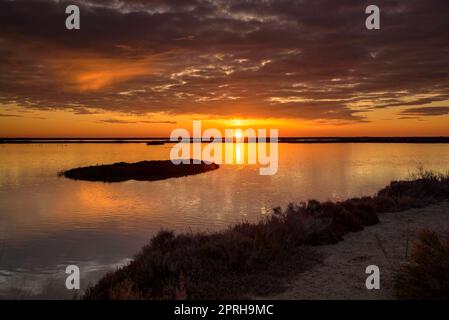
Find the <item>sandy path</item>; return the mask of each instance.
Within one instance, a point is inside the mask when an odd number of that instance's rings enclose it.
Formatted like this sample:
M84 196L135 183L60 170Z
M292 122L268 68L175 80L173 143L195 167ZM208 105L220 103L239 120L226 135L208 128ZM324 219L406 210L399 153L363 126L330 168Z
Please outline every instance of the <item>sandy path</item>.
M347 234L342 241L334 245L316 247L318 251L324 255L324 261L312 269L299 275L297 279L292 280L286 292L277 295L263 298L274 299L395 299L392 287L392 272L405 261L407 242L416 238L417 231L426 228L439 232L449 230L449 201L420 209L413 209L397 213L387 213L380 216L380 223L374 226L368 227L360 232ZM367 266L372 264L380 267L380 290L367 290L365 286L366 275L365 270Z

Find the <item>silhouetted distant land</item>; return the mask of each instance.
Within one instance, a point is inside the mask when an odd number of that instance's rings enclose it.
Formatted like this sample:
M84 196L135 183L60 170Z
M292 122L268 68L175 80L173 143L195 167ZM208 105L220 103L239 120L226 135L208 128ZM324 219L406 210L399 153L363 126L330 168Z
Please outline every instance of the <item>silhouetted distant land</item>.
M167 142L161 141L151 141L147 142L147 145L163 145Z
M449 143L449 137L321 137L313 138L309 137L305 138L297 137L284 137L279 139L279 143Z
M449 137L443 136L437 137L278 137L278 143L365 143L449 143ZM43 143L57 143L61 144L80 143L145 143L148 145L161 145L173 142L168 138L0 138L0 144L20 144ZM186 140L189 142L209 142L213 140L209 139L191 138ZM236 138L221 138L221 142L236 142ZM256 142L255 139L242 138L243 142ZM269 141L268 136L266 141Z
M65 171L59 174L69 178L79 180L93 181L112 182L121 182L129 180L148 181L161 180L175 177L179 177L198 174L218 169L219 165L212 163L201 162L200 164L193 164L193 160L190 160L190 164L183 164L175 165L169 160L162 160L160 161L143 161L135 163L128 163L122 162L113 164L84 167L77 168Z

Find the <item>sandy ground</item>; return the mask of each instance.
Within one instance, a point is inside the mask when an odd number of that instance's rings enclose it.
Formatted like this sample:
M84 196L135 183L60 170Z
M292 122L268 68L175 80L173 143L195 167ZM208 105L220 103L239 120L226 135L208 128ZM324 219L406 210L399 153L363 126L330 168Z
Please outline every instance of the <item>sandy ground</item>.
M269 299L394 299L394 294L392 286L392 277L395 269L406 261L406 255L410 255L411 243L416 237L417 232L424 228L430 229L440 233L449 230L449 201L419 209L413 209L397 213L387 213L380 216L380 223L374 226L368 227L360 232L347 234L342 241L336 244L316 247L318 252L324 255L323 263L316 266L310 270L301 274L290 282L286 291L274 296L256 298ZM380 269L380 290L366 290L365 282L368 275L364 273L368 265L377 265Z

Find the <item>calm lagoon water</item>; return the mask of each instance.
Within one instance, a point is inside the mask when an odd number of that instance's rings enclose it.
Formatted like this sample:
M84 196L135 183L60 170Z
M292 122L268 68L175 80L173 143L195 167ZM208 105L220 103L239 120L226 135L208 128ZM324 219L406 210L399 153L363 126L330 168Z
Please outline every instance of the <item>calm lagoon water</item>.
M321 200L337 200L354 196L371 195L392 180L405 178L419 166L440 171L449 170L449 145L439 144L279 144L279 170L275 176L260 176L257 165L223 165L217 170L199 175L150 182L134 181L115 183L73 181L56 175L59 171L87 165L159 159L168 159L171 145L151 146L142 143L106 144L36 144L0 145L0 298L71 298L73 293L65 289L65 266L74 263L81 268L81 284L84 288L105 273L127 262L160 229L171 229L178 231L217 230L242 220L257 221L270 213L272 207L279 206L284 207L291 202L298 202L313 198Z

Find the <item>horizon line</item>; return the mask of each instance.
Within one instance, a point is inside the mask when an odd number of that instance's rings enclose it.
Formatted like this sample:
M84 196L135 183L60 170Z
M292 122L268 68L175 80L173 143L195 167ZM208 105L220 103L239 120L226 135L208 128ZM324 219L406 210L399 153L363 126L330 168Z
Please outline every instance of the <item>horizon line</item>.
M449 135L435 135L431 136L427 135L419 136L414 135L408 136L378 136L356 135L354 136L279 136L278 139L402 139L443 139L448 138L449 140ZM160 137L154 137L0 137L0 140L169 140L170 137ZM207 138L201 137L186 137L185 139L205 139ZM234 137L217 137L217 139L232 138L236 138ZM248 138L246 135L244 138Z

